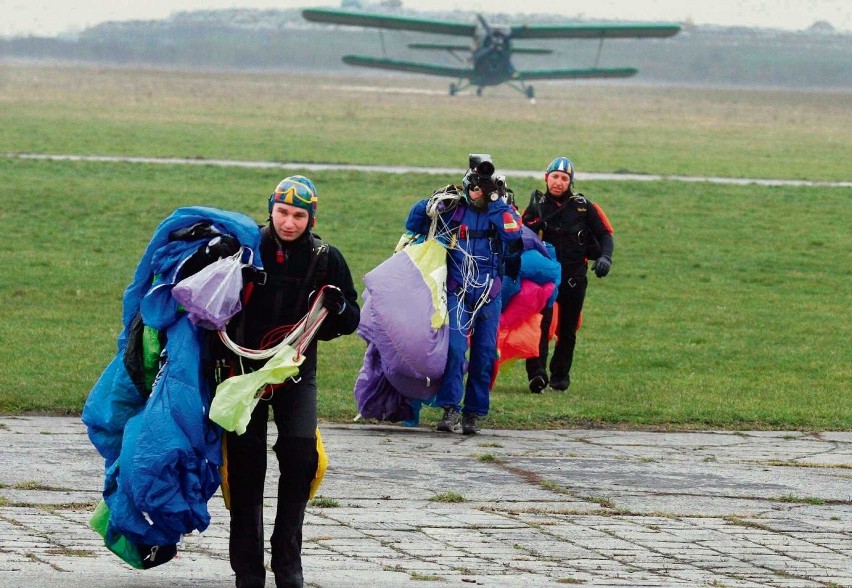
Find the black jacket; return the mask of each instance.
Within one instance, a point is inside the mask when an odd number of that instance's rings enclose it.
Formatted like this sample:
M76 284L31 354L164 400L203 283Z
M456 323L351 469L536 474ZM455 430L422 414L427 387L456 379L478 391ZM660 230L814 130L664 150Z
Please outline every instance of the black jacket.
M329 284L341 288L347 303L340 314L328 314L306 353L306 359L300 371L304 374L307 369L316 369L316 339L330 340L339 336L353 333L359 324L360 314L356 292L348 265L340 252L335 247L327 245L327 262L318 262L314 267L313 278L306 279L315 252L313 235L308 230L296 241L287 243L280 241L270 226L265 226L260 244L264 273L255 275L245 285L248 296L243 309L228 324L229 337L236 343L252 349L266 348L279 342L282 337L269 338L276 329L297 323L308 310L312 295L321 285Z
M531 193L530 202L522 216L524 224L540 231L542 240L554 246L558 260L562 266L562 278L583 276L587 270L587 252L586 247L591 241L592 235L600 245L600 256L612 257L614 246L611 227L599 207L580 194L557 198L550 194L536 190ZM542 220L544 225L538 227Z

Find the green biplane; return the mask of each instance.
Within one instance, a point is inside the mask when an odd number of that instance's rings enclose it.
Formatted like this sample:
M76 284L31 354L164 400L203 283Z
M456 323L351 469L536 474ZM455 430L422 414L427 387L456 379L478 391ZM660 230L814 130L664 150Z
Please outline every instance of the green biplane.
M463 23L345 10L317 8L303 10L302 15L306 20L321 23L472 37L473 46L441 43L409 43L411 49L447 51L463 65L456 67L356 55L345 55L342 60L349 65L456 78L457 82L451 83L449 89L450 96L469 87L476 87L476 94L480 96L484 87L506 83L526 95L530 100L534 99L534 88L526 83L532 80L595 78L620 78L634 76L639 70L630 67L610 68L597 67L604 39L622 38L660 38L671 37L680 31L680 25L668 23L516 25L490 25L481 15L477 15L477 23ZM511 54L525 54L542 55L552 53L551 49L530 47L513 47L512 42L517 39L567 39L600 39L595 66L581 69L548 69L516 70L511 61ZM470 56L464 60L457 52L470 52Z

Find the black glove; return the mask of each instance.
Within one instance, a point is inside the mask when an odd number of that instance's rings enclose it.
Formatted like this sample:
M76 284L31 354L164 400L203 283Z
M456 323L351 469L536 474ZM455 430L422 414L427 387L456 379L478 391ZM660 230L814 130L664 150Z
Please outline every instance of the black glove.
M239 242L234 238L228 235L218 235L208 241L207 245L199 245L198 250L184 261L179 270L178 281L193 275L208 265L222 258L228 257L236 253L240 247Z
M221 235L210 240L207 245L205 252L209 255L211 260L232 256L240 249L240 245L236 238L229 235Z
M530 218L526 219L523 219L524 225L530 229L537 234L546 228L546 223L539 218Z
M603 278L609 273L612 263L610 258L606 256L602 256L595 261L594 267L594 271L595 275L599 278Z
M513 280L517 280L520 270L521 262L521 258L519 254L517 255L513 255L505 257L504 266L504 271L505 275Z
M338 287L331 285L327 285L322 289L323 299L322 303L323 307L327 309L330 314L338 314L342 313L346 305L346 300L342 291Z

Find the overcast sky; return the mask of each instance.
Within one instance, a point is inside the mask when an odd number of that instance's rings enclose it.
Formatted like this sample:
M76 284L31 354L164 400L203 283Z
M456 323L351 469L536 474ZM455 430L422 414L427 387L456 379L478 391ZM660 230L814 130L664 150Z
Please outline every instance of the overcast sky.
M590 19L616 19L646 21L691 21L697 24L741 25L796 30L806 29L816 21L827 21L838 30L852 32L852 0L573 0L430 0L426 1L403 0L404 7L438 10L469 10L487 13L502 12L511 14L544 12L562 14L568 19L579 16ZM339 0L29 0L0 0L0 35L51 35L78 30L110 20L159 19L178 11L240 7L251 8L295 8L309 6L340 6Z

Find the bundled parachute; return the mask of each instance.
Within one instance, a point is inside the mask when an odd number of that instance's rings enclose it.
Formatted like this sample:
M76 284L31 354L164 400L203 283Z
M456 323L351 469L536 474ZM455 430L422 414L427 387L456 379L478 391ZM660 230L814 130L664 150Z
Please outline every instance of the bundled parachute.
M355 384L354 395L361 417L396 422L417 419L419 402L433 397L437 392L446 364L448 344L448 317L445 294L447 273L445 248L434 238L410 245L396 253L365 276L365 291L358 333L368 344L363 364Z
M92 518L92 525L103 537L108 548L135 568L150 568L171 559L182 536L195 530L204 531L210 520L206 503L220 485L221 429L207 418L212 393L202 370L202 330L193 323L171 294L184 262L206 244L209 235L229 235L254 252L254 260L259 260L260 232L254 220L242 214L203 207L179 208L159 225L139 263L123 298L123 329L118 338L118 352L90 392L81 415L91 441L105 460L103 499ZM188 229L199 226L206 228L199 235Z
M522 227L523 250L520 255L520 269L517 278L504 277L503 288L501 293L503 304L498 335L499 365L511 360L538 356L539 351L541 313L543 309L554 304L561 277L561 267L557 261L552 245L544 243L528 227Z

